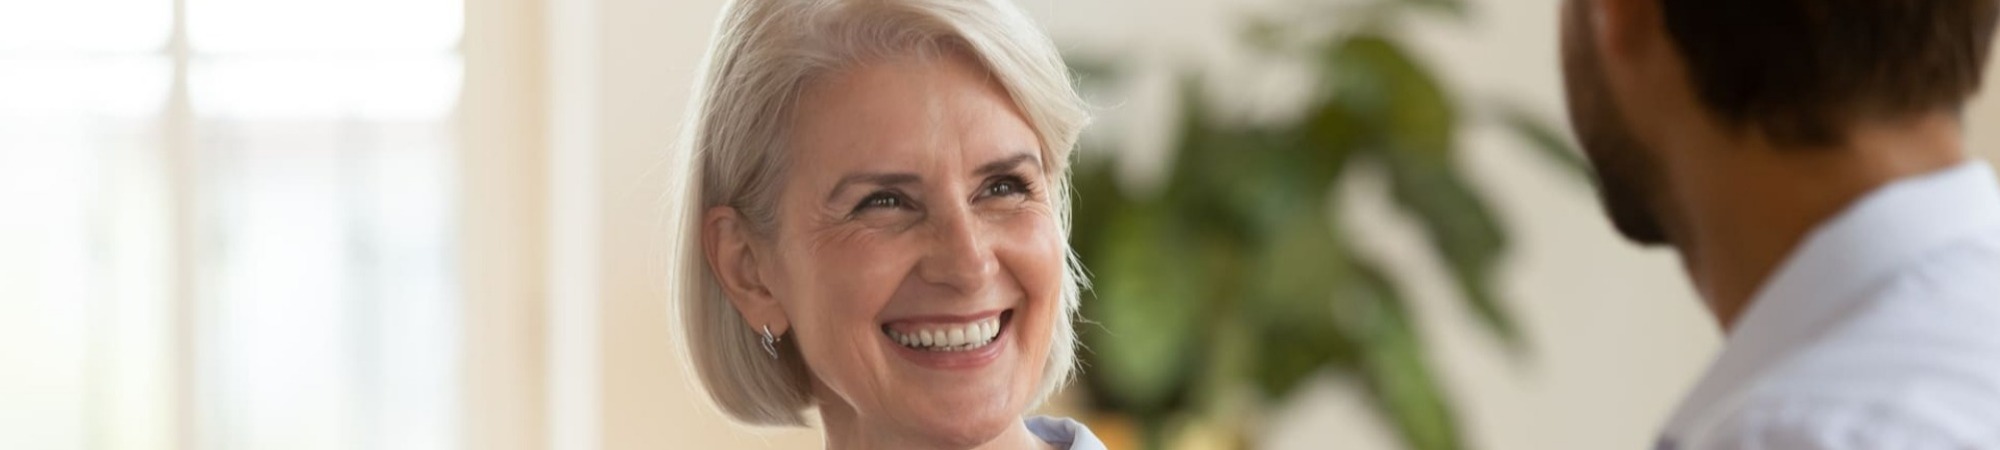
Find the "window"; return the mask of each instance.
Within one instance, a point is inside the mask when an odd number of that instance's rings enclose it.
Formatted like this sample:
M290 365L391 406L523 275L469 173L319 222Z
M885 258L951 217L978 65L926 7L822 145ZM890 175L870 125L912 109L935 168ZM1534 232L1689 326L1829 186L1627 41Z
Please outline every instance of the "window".
M456 447L458 315L453 254L453 123L461 77L461 1L428 0L0 0L0 368L0 448L73 449L178 447L173 441L204 449L425 449Z

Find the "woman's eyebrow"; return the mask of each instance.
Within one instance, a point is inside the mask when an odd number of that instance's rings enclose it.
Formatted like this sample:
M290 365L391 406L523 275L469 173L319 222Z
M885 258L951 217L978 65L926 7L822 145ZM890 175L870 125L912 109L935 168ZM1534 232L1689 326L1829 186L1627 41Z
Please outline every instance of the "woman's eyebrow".
M831 202L840 196L845 190L854 185L860 184L880 186L893 186L919 183L923 179L916 173L892 172L863 172L845 175L837 181L829 193L827 201ZM1041 163L1034 153L1020 152L983 164L974 170L976 176L988 176L1009 171L1023 164L1034 164L1037 168Z
M1025 163L1032 163L1039 169L1040 162L1036 155L1028 152L1020 152L981 165L973 173L978 176L988 176L1009 171Z
M866 184L880 186L891 186L913 184L921 181L921 177L913 173L852 173L844 176L837 182L829 193L827 201L832 203L846 189L851 185L858 184Z

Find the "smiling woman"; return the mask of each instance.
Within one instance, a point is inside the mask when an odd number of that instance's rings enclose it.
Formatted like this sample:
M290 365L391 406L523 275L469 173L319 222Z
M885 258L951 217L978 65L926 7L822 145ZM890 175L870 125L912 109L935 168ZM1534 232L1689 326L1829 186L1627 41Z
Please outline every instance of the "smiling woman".
M673 293L689 356L703 386L722 412L749 425L803 426L806 411L817 408L829 448L1102 448L1086 429L1069 420L1022 417L1067 381L1074 365L1072 320L1082 280L1067 242L1069 156L1087 116L1055 48L1019 9L1004 1L739 1L725 7L679 150L691 172L669 197L678 200Z

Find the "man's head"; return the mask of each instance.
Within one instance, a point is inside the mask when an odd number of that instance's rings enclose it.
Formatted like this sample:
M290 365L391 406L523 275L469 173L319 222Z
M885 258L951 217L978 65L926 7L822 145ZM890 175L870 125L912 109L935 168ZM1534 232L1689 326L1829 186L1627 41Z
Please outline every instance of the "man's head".
M1568 0L1563 12L1563 52L1570 116L1577 137L1595 167L1603 201L1616 227L1631 240L1648 244L1667 244L1666 208L1669 177L1661 164L1669 158L1664 141L1676 140L1700 127L1739 139L1756 139L1784 148L1837 148L1847 139L1848 131L1859 125L1895 122L1955 112L1977 91L2000 11L2000 0Z

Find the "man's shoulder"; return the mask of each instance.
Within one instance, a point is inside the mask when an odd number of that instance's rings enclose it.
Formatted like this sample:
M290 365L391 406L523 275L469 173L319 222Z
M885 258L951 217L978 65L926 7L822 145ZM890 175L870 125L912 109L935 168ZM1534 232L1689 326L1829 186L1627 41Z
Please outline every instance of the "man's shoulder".
M1880 347L1879 352L1859 357L1852 351L1835 354L1803 353L1763 375L1708 413L1714 420L1696 438L1702 444L1684 448L1715 449L1761 448L1766 449L1927 449L2000 448L2000 388L2000 364L1971 362L1978 356L1967 352L1946 355L1933 351L1913 351L1894 354L1894 345ZM2000 361L2000 354L1985 348L1987 361Z
M1829 324L1817 337L1780 358L1707 413L1712 420L1695 448L1776 448L1795 449L1900 448L2000 448L2000 374L2000 232L1991 236L1935 252L1898 270L1868 290L1869 300L1842 320Z
M1953 241L1948 245L1926 251L1912 261L1902 261L1892 277L1885 284L1885 290L1904 289L1920 293L1971 294L1989 300L2000 300L2000 292L1992 289L2000 286L2000 276L1993 271L2000 268L2000 226L1987 227L1979 232ZM1894 294L1886 292L1877 294Z
M1796 350L1801 360L1837 365L1889 365L1897 362L1904 367L1890 372L1917 377L1934 371L1946 373L1976 373L1990 377L2000 377L2000 228L1936 250L1904 263L1861 293L1867 298L1841 319L1828 324L1810 344Z
M1934 410L1960 404L1994 408L1990 417L2000 417L2000 233L1990 233L1912 261L1867 291L1869 299L1786 355L1773 355L1781 360L1749 386L1749 393L1778 400L1805 399L1820 402L1853 402L1860 405L1886 409L1912 408Z
M1940 408L1936 405L1891 398L1868 398L1800 392L1788 392L1780 394L1756 394L1731 407L1713 412L1717 420L1666 447L1683 450L1770 449L1805 450L1936 449L2000 448L2000 430L1987 421L1996 412L1990 399L1952 403Z

